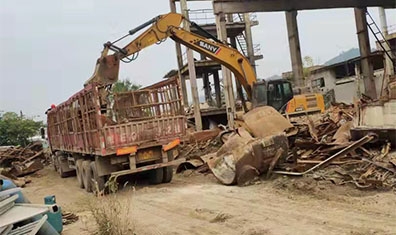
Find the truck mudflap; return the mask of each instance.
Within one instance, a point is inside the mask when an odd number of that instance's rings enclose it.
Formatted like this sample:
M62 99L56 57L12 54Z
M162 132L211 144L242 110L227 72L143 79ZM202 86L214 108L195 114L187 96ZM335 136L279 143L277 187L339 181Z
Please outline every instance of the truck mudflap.
M181 158L169 162L163 163L152 164L150 165L139 167L134 169L124 170L120 171L112 172L110 178L109 177L109 182L115 182L119 176L132 174L149 170L151 170L164 167L177 165L182 163L186 161L186 159L185 158Z

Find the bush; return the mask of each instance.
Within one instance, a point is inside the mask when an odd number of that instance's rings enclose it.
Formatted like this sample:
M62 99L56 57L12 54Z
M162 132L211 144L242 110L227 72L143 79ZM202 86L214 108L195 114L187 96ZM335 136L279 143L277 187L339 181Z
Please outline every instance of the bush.
M127 235L134 234L134 226L132 222L131 207L131 203L130 199L126 200L120 200L115 193L110 195L97 197L90 200L88 204L88 208L92 215L97 228L92 233L99 235Z

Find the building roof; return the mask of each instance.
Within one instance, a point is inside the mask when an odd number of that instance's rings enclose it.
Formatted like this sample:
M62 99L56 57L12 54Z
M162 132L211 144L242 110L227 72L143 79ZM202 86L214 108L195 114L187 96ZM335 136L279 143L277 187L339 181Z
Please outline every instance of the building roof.
M324 63L325 66L327 66L335 64L342 62L347 61L349 60L360 56L360 52L358 48L352 48L347 51L344 51L342 52L337 56L331 59Z
M351 58L349 57L355 52L351 52L344 56L345 60L336 60L337 57L336 57L329 61L333 61L336 62L328 65L326 65L327 61L325 64L325 66L312 70L311 73L315 73L319 72L342 65L350 63L354 63L361 60L360 53L359 51L359 55ZM381 59L382 61L383 53L382 51L373 51L370 56L371 57L375 57L375 58L379 57L380 61Z

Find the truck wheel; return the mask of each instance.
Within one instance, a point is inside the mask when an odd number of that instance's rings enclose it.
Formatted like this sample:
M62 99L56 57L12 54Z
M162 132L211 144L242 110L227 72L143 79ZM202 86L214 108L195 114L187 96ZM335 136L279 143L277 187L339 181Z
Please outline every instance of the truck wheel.
M167 183L171 182L171 181L173 177L173 166L168 166L163 168L163 183ZM173 153L173 149L172 151L167 151L168 161L172 161L174 160Z
M57 157L58 156L52 155L52 163L55 171L58 172L58 168Z
M164 174L163 168L157 168L159 169L155 169L150 172L151 173L150 178L150 183L153 184L158 184L162 183Z
M62 162L62 159L60 159L64 156L62 155L60 155L56 157L57 159L57 164L58 162L57 166L58 172L61 178L65 178L69 176L70 173L69 172L65 172L64 169L65 168L67 167L68 169L67 161L66 163Z
M87 192L92 192L92 173L90 167L91 160L86 160L82 162L82 176L84 187Z
M83 172L82 163L83 163L83 159L79 159L77 160L76 161L76 177L77 175L78 184L80 188L84 188L83 175L82 176Z
M101 194L103 191L104 193L105 185L105 177L103 176L98 176L97 170L96 168L96 164L93 160L90 164L91 174L92 172L92 178L94 182L92 184L92 191L96 193L97 194Z
M166 183L172 182L171 181L173 177L173 167L171 166L167 166L169 167L164 167L163 170L163 181L161 182Z

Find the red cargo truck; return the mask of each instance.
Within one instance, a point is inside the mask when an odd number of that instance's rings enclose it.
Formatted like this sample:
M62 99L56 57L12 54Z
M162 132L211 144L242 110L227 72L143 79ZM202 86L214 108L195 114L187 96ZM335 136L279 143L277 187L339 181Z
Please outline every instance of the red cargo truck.
M67 100L47 112L48 134L49 143L53 158L55 168L62 178L75 172L80 187L89 192L96 190L103 190L106 182L110 179L114 180L119 176L145 171L150 171L150 181L157 184L171 182L173 173L172 166L183 159L174 160L178 155L178 147L181 138L185 135L186 123L177 79L173 78L139 90L113 94L109 86L103 86L95 84L90 84Z

